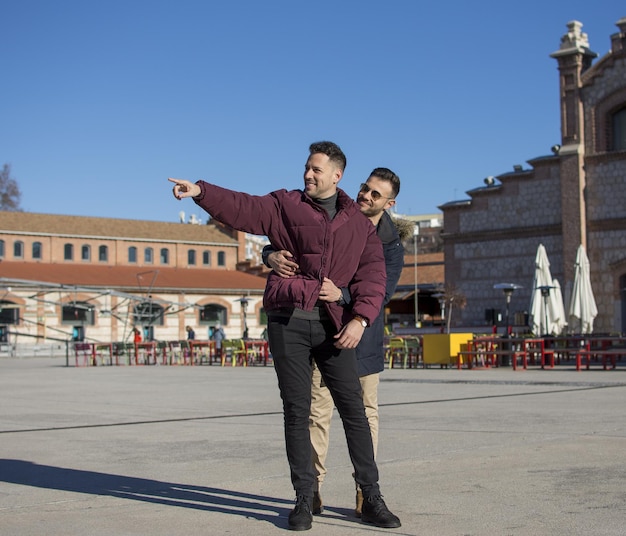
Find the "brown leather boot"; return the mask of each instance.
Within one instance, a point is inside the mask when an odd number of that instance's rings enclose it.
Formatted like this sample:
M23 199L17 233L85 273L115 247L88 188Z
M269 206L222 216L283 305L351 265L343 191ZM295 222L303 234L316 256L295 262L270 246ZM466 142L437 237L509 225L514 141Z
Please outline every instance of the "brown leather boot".
M360 518L362 514L363 496L361 489L357 489L356 494L356 502L355 513L356 517Z

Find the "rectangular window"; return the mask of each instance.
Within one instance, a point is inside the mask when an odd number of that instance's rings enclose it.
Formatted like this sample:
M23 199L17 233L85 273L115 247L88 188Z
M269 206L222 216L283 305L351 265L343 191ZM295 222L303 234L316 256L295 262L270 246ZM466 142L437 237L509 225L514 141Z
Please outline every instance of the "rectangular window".
M69 324L82 323L90 325L94 325L95 323L94 306L84 303L77 303L73 305L63 305L62 312L62 324Z

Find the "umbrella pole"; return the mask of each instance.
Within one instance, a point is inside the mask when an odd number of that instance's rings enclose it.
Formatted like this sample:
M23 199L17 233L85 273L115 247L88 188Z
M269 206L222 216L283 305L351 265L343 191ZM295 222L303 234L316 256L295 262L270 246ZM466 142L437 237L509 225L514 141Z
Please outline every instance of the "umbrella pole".
M548 287L542 287L541 292L544 299L544 306L545 328L545 332L542 336L549 336L548 313L548 308L550 288Z

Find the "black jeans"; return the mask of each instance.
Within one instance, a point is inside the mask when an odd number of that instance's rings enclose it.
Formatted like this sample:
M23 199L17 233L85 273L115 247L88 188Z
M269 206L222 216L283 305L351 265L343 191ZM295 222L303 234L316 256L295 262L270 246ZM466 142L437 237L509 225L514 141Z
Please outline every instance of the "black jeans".
M371 435L362 400L361 387L357 372L355 350L339 350L334 346L336 329L330 320L307 320L299 318L270 316L268 323L269 342L283 403L286 450L291 473L291 478L296 494L312 496L315 481L309 432L309 421L311 398L312 359L316 362L325 382L329 389L342 420L350 457L355 471L355 480L360 485L365 497L379 494L378 471L374 458Z

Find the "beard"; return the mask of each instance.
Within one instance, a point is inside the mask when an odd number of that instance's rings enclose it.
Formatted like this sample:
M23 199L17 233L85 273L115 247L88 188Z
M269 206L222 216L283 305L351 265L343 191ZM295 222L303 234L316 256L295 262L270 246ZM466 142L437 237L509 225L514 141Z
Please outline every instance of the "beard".
M382 209L377 208L376 206L372 206L366 203L362 204L358 199L357 202L359 205L360 210L362 214L368 217L372 217L377 215L381 213Z

